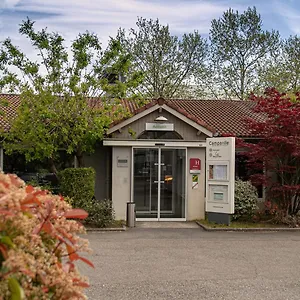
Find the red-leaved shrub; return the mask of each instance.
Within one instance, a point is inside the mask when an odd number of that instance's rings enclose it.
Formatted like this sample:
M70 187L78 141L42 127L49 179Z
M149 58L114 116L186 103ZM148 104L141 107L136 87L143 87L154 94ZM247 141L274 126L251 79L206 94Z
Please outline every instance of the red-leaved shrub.
M87 279L81 276L74 264L75 261L80 260L93 267L92 263L78 254L78 252L89 251L88 241L79 237L78 234L86 232L84 227L74 219L83 219L87 217L87 213L80 209L74 209L60 196L55 196L50 193L27 185L15 175L0 174L0 299L85 299L83 291L88 286Z

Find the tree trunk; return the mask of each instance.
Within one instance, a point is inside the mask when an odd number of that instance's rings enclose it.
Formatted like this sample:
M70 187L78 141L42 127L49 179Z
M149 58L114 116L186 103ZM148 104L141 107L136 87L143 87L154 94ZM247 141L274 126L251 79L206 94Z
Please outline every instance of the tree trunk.
M76 158L78 163L78 167L83 167L85 166L84 162L83 153L79 147L76 152Z
M58 172L54 162L53 158L49 158L49 164L51 172L55 174L56 176Z

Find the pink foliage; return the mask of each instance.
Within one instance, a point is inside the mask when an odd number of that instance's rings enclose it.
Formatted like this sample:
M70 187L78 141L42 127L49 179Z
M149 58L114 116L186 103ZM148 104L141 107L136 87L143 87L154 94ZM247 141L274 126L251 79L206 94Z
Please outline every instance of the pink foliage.
M56 196L31 186L27 186L15 175L0 174L0 278L0 299L10 299L12 292L9 287L10 278L16 279L25 295L26 299L85 299L83 292L88 285L86 278L82 277L74 265L75 261L80 260L93 267L90 261L80 256L78 252L89 251L87 240L81 238L77 235L85 232L84 227L74 219L84 219L88 215L84 210L74 209L60 196Z

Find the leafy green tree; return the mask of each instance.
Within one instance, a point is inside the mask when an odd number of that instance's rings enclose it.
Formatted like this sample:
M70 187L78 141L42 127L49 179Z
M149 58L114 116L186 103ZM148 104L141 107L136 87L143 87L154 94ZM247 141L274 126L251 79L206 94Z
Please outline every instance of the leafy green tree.
M262 30L262 21L261 17L257 12L255 7L249 8L241 14L237 11L230 9L224 12L221 18L212 20L210 34L212 61L214 66L213 81L220 93L229 98L246 99L251 91L255 91L258 86L258 69L260 65L278 49L279 43L279 33L273 30L272 32Z
M280 53L275 58L271 60L260 68L260 76L261 84L263 88L271 87L275 87L278 91L285 92L294 93L299 92L300 88L300 59L299 61L300 53L300 37L296 35L294 36L290 36L287 40L283 41Z
M101 139L107 127L113 119L125 113L120 106L117 99L133 93L140 82L141 76L137 73L127 74L130 66L130 55L124 51L119 41L111 39L106 50L102 50L98 37L94 34L87 32L78 35L68 48L61 34L55 33L49 33L46 28L36 32L33 22L29 19L21 24L19 30L20 34L26 37L37 52L37 61L31 60L7 38L2 44L1 56L2 76L0 83L2 89L18 90L21 94L22 104L17 118L12 124L10 132L5 135L4 144L7 153L17 151L25 154L26 160L48 160L53 171L56 172L55 163L60 150L76 156L81 167L83 163L83 153L92 151L96 142Z
M142 72L144 76L144 80L143 84L139 86L139 91L147 97L154 98L162 97L166 98L185 97L190 93L190 84L195 72L201 72L205 69L204 64L207 54L207 44L197 31L183 35L180 40L177 36L170 35L169 25L161 25L158 19L154 20L150 19L139 18L136 24L138 29L131 29L127 36L125 30L120 30L117 37L132 56L132 66L131 70L135 72Z

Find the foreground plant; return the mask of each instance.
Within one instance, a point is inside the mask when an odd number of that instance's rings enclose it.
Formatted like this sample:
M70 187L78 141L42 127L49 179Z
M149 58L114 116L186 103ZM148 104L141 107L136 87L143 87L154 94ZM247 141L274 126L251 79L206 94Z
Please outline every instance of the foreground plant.
M79 237L78 233L84 233L84 227L74 219L84 219L88 216L84 210L74 209L60 196L55 196L46 191L26 185L17 176L0 174L0 299L85 299L83 292L84 288L88 287L87 279L80 275L74 264L75 261L80 260L93 267L92 263L78 254L78 252L89 251L88 241Z

